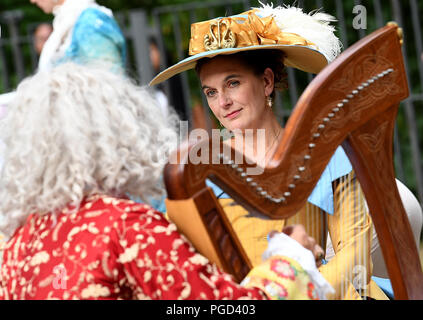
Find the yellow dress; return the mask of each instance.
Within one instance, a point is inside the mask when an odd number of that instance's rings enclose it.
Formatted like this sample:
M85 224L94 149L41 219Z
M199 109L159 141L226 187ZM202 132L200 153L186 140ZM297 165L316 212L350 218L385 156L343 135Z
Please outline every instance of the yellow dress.
M322 274L335 290L335 295L328 298L335 299L349 299L359 300L364 296L376 299L389 299L371 278L373 265L370 254L372 235L372 222L366 206L363 193L353 171L339 183L334 190L334 215L325 214L320 208L309 203L297 214L287 219L281 220L264 220L249 214L242 206L238 205L231 199L219 199L221 204L253 265L256 266L262 262L261 255L267 248L267 234L272 230L280 231L284 226L294 224L303 224L310 236L314 237L321 246L325 249L328 231L332 240L335 256L326 264L321 266L320 270Z

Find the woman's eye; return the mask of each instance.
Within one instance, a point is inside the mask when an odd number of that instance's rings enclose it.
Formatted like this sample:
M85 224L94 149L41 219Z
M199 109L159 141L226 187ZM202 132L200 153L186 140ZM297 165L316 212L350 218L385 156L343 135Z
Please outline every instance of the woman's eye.
M209 90L206 92L206 96L208 97L212 97L216 94L216 90Z
M229 82L228 86L231 87L235 87L239 85L239 81L232 81L230 82Z

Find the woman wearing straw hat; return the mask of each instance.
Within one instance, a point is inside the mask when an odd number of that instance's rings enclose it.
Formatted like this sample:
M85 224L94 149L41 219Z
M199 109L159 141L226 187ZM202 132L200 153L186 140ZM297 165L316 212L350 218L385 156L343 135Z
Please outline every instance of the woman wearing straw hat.
M284 130L277 121L272 109L275 89L286 88L284 70L285 65L310 73L318 73L341 52L341 44L329 22L335 21L334 17L320 12L305 14L301 8L264 6L235 16L221 18L195 23L191 27L189 57L164 71L151 81L151 86L186 70L195 68L200 80L203 92L213 113L225 128L232 132L235 137L243 136L245 129L265 129L265 134L262 138L256 133L254 145L244 144L242 151L246 157L265 165L272 159ZM287 224L296 223L304 224L308 232L324 246L329 232L336 254L332 259L320 267L320 271L337 292L330 298L341 299L360 299L369 297L375 299L388 299L383 291L371 280L372 266L370 251L372 224L363 195L351 165L343 150L340 146L336 151L304 208L295 216L286 220L263 220L253 217L242 207L234 204L232 199L225 195L221 196L220 201L254 266L259 262L267 242L266 236L272 228L279 230ZM224 141L236 148L235 138ZM264 152L258 152L257 146L265 145ZM169 201L168 211L172 209Z

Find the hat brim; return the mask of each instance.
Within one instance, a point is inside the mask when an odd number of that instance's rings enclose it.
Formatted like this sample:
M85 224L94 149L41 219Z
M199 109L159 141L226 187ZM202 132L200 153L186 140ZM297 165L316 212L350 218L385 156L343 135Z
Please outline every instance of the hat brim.
M203 52L187 58L161 72L155 77L151 81L148 85L152 86L162 82L184 71L195 68L197 61L204 58L211 58L220 55L228 55L244 51L264 49L277 49L283 51L287 55L284 59L284 64L287 66L296 68L303 71L315 74L319 73L328 63L326 57L320 52L312 48L306 46L273 44L271 45L260 45L237 48L229 48Z

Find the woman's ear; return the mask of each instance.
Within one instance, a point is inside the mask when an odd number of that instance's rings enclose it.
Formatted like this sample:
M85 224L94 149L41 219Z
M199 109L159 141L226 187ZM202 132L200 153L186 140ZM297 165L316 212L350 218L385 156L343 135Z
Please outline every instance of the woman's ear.
M265 94L266 96L270 96L274 90L274 74L271 68L266 68L263 73L264 87Z

